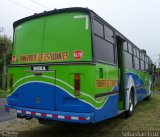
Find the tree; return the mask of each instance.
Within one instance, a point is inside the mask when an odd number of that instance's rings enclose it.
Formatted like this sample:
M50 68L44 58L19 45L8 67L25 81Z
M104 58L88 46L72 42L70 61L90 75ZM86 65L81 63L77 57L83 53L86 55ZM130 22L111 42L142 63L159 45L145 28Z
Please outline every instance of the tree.
M1 36L0 34L0 88L2 84L2 76L4 61L4 57L3 59L4 55L6 59L5 62L6 60L6 64L9 64L11 60L11 54L12 48L11 44L12 46L11 38L10 38L6 35Z
M11 39L12 38L10 38L6 35L1 36L0 34L0 55L2 58L2 53L5 52L6 53L10 53L12 48L11 43L12 45Z
M11 44L12 46L11 38L10 38L6 35L1 36L0 34L0 62L3 63L3 56L4 52L7 56L7 54L11 54L12 48ZM10 59L9 57L8 59ZM9 62L8 60L7 62Z

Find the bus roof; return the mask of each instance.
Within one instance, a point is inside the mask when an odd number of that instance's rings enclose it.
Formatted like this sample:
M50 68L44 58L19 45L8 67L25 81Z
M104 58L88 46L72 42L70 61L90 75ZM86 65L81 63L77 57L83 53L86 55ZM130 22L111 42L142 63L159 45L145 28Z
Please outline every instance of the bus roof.
M76 7L72 7L70 8L56 9L49 11L45 11L41 13L35 13L35 14L21 19L14 22L13 25L14 28L20 24L26 21L27 21L38 18L50 15L62 13L66 12L70 12L77 11L84 12L88 14L92 14L91 13L93 14L99 19L104 22L105 22L105 24L109 25L111 28L115 30L117 35L119 35L123 38L129 41L126 37L117 30L111 25L103 19L97 14L92 10L88 8ZM133 44L131 41L130 42Z
M90 14L90 12L94 12L93 11L87 8L76 7L72 7L72 8L56 9L49 11L45 11L41 13L37 13L39 14L35 13L35 14L21 19L14 22L13 25L14 28L20 24L26 21L32 20L33 19L42 17L55 14L66 12L70 12L77 11L84 12L88 14Z

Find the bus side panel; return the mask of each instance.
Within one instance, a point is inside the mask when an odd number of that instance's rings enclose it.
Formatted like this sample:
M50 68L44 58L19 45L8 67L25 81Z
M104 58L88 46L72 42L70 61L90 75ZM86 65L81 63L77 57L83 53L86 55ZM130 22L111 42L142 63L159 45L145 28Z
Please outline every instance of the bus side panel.
M108 97L108 98L106 102L102 108L98 109L95 110L95 122L97 122L107 119L111 118L118 115L118 95L116 95L112 96Z
M110 85L109 83L105 84L96 85L96 95L102 95L100 94L105 93L114 92L114 93L109 95L103 96L99 98L96 98L95 102L95 106L97 105L96 109L95 110L95 122L97 122L116 116L118 113L118 97L119 99L118 92L118 68L117 70L116 66L113 66L101 64L97 64L96 69L96 81L99 80L107 80L107 82L115 81L115 83L113 83ZM99 70L100 68L103 69L103 77L100 77L100 75L101 75ZM98 106L97 104L99 103L99 105L101 101L101 105Z
M128 88L132 85L133 85L135 89L135 104L140 101L144 99L146 97L150 95L151 91L151 76L146 72L139 71L126 69L126 88L130 89Z

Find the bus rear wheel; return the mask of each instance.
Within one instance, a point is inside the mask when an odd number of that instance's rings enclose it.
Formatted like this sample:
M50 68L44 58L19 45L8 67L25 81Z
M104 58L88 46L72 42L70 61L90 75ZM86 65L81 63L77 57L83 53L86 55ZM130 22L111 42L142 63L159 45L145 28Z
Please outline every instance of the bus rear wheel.
M125 113L126 118L130 117L133 113L134 109L134 96L133 91L131 91L129 99L129 108Z

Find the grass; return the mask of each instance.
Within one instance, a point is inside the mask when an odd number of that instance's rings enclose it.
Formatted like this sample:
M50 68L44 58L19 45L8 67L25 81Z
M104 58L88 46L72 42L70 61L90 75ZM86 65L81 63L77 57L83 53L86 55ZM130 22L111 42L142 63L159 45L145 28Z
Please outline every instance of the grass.
M160 85L155 85L154 87L154 91L160 91Z
M152 97L150 101L143 101L136 106L133 116L127 119L125 119L121 116L116 117L99 123L93 124L84 124L64 123L56 122L51 126L44 125L40 125L35 119L29 121L23 120L14 120L7 123L0 124L0 130L4 130L6 129L9 131L16 131L20 137L22 136L25 137L36 137L34 136L43 137L45 136L50 137L84 137L82 136L89 137L121 137L125 135L123 134L129 131L139 132L143 131L144 132L153 131L160 131L160 94L152 94ZM160 132L159 132L159 136L160 136Z
M160 79L157 79L154 83L154 91L160 91Z

